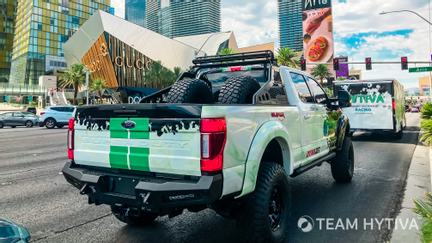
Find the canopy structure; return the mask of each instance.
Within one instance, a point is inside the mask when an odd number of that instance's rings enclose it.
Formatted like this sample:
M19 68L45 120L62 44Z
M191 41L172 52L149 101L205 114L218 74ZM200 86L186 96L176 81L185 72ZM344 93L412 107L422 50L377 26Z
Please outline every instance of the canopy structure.
M68 64L83 63L91 73L92 78L103 78L110 88L123 87L147 87L162 88L152 86L146 78L155 62L159 62L164 67L172 71L177 67L186 71L192 64L192 60L200 56L215 55L224 48L230 48L237 52L238 46L233 32L223 32L192 36L182 37L171 39L118 17L102 11L97 11L91 18L82 25L64 45L65 57Z

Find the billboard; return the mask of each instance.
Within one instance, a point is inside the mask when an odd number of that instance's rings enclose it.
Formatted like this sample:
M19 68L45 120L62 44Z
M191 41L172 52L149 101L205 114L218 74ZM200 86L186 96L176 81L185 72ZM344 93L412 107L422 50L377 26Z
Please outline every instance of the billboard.
M325 63L329 64L329 69L333 70L332 65L334 52L333 29L333 20L332 15L331 0L303 0L302 14L303 24L303 37L304 57L308 64L312 64Z

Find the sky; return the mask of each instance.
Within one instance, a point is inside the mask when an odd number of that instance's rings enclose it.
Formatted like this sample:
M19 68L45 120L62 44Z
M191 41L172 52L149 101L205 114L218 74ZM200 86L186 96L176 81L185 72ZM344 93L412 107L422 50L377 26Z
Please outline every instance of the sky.
M400 56L407 56L409 61L430 61L432 52L430 41L431 30L429 24L413 14L401 13L382 15L378 14L383 11L406 9L415 11L429 20L431 14L428 0L387 0L383 1L371 0L333 0L334 31L335 37L335 56L348 56L350 61L364 61L364 57L371 57L373 61L400 61ZM279 41L278 11L277 0L222 0L221 16L222 22L222 31L234 30L239 47L274 41L277 45ZM364 65L353 65L354 68L363 70L363 78L395 78L402 82L406 88L418 87L418 77L428 75L428 73L409 73L400 69L400 65L381 65L375 64L372 71L366 71ZM124 17L124 0L111 0L112 4L116 10L116 15Z

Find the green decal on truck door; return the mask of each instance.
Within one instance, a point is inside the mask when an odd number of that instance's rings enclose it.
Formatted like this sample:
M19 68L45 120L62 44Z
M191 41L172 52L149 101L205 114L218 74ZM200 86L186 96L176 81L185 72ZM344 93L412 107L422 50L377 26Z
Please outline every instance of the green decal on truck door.
M149 171L149 148L139 148L130 146L132 140L149 139L149 119L145 118L134 118L129 120L135 123L135 128L127 129L122 126L122 123L128 120L127 118L110 118L110 136L111 140L116 140L126 145L124 146L115 146L111 144L109 158L111 168L128 169L145 171Z

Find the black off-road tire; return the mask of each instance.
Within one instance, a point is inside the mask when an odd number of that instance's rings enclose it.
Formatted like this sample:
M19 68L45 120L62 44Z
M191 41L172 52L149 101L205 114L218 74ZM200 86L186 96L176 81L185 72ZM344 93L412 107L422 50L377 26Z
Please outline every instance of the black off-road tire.
M137 215L133 214L127 209L114 206L111 206L111 210L114 216L120 221L129 225L136 226L142 226L150 224L158 217L156 214L142 212Z
M0 122L0 129L4 127L4 126L3 122Z
M222 104L253 104L253 95L260 89L260 85L258 81L253 78L249 76L241 76L239 77L235 77L228 79L222 87L218 98L218 102Z
M56 119L50 118L49 118L45 120L45 125L47 129L51 129L55 128L55 127L57 123L55 120Z
M246 199L244 210L239 216L238 222L247 237L247 242L283 242L287 239L289 219L289 190L287 177L282 166L278 164L269 162L263 162L258 175L255 191L250 195Z
M354 159L355 161L353 145L350 137L346 136L343 143L342 148L339 152L338 150L336 157L331 161L331 172L333 177L336 182L341 183L347 183L351 182L354 172Z
M204 81L199 79L184 79L176 82L171 88L171 89L167 95L167 103L181 103L202 104L209 104L214 103L212 91L208 84Z
M33 122L29 120L25 122L25 127L30 128L34 126Z

